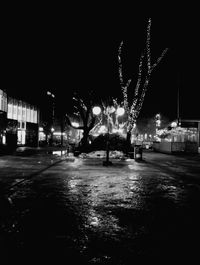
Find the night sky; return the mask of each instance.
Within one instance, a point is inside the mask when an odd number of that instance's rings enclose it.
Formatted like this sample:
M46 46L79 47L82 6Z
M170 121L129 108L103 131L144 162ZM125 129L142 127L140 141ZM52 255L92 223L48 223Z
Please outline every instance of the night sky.
M136 10L131 15L123 16L110 12L85 14L68 17L69 10L64 19L51 16L47 19L41 20L36 19L26 25L23 20L16 23L5 23L1 25L1 37L2 41L1 56L1 88L7 88L10 94L19 95L28 100L41 104L46 104L41 96L47 88L52 89L63 108L70 105L72 92L78 89L86 94L92 89L97 97L105 98L109 96L121 97L118 73L118 67L117 54L119 45L122 39L124 43L122 54L122 59L124 67L124 75L128 78L133 78L133 85L136 78L140 54L145 45L146 29L148 16L136 15ZM146 95L141 116L151 116L159 112L170 118L177 118L177 89L180 88L180 115L184 118L200 118L200 108L198 108L199 72L199 47L197 19L168 14L167 16L152 16L151 39L152 62L154 62L161 53L164 48L169 47L168 52L152 74L149 89Z

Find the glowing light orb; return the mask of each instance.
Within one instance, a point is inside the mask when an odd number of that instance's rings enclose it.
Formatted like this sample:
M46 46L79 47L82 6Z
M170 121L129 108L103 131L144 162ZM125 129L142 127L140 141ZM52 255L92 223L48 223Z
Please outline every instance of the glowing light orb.
M75 122L72 122L72 126L77 128L78 126L79 128L79 123Z
M117 114L118 116L122 116L123 115L125 111L124 108L120 107L117 109Z
M173 128L177 126L177 123L176 122L172 122L171 124L171 128L172 126Z
M101 108L97 106L95 107L93 107L92 112L93 110L93 114L98 115L101 113Z

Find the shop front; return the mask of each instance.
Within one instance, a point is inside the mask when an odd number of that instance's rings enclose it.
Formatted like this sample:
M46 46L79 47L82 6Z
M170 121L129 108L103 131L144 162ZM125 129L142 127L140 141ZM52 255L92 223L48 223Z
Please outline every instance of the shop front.
M16 143L14 143L18 146L37 146L38 144L38 110L36 107L29 104L20 100L19 100L9 97L8 100L8 111L7 115L8 121L7 131L8 137L7 141L9 141L10 135L16 135L12 137L15 138Z
M200 136L199 138L200 130L200 121L196 120L184 120L181 122L181 126L175 126L169 129L170 128L163 129L158 131L158 137L159 141L155 142L154 141L153 148L156 151L167 153L197 153L199 152L200 142Z
M1 88L0 90L0 148L4 148L1 146L4 146L6 143L6 132L7 116L7 95Z

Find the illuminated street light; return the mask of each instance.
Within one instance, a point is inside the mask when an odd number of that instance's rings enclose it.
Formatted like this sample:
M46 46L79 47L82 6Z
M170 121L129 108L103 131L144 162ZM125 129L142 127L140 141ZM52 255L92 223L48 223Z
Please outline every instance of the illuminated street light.
M94 115L99 115L101 112L101 108L97 106L93 107L92 111Z
M116 110L113 106L110 106L106 108L107 122L107 133L106 150L106 161L103 161L103 165L105 166L112 165L112 163L113 162L109 161L109 137L110 131L109 127L111 126L109 126L110 114L116 113L114 114L116 114L116 118L123 115L125 111L124 108L120 107ZM94 115L99 115L101 112L101 108L97 106L93 107L92 111Z
M119 116L122 116L125 112L124 108L120 107L116 110L116 114Z
M112 106L111 107L107 107L107 112L110 114L114 113L116 109Z
M156 120L156 127L160 127L161 123L161 115L160 114L156 114L156 118L155 116Z
M72 122L72 124L71 122L72 126L78 128L79 127L79 123L77 122Z
M177 127L177 123L176 122L172 122L171 125L172 129L173 128Z

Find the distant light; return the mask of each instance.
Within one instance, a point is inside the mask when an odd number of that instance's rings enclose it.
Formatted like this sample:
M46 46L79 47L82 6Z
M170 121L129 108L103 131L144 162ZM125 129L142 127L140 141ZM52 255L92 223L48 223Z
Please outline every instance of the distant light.
M115 112L115 108L112 106L110 107L108 107L107 110L108 113L114 113Z
M123 128L119 128L119 129L114 128L112 131L112 133L118 133L123 134Z
M156 114L156 119L160 119L161 117L161 115L160 114Z
M2 137L2 144L6 144L6 138L4 134Z
M177 123L176 122L172 122L171 125L171 127L174 127L172 128L177 127Z
M119 116L122 116L123 115L125 111L124 108L120 107L119 107L116 112L117 112L118 117Z
M72 124L72 126L77 128L78 126L79 128L79 123L75 122L70 123Z
M43 132L44 131L43 127L39 127L39 132Z
M52 126L51 131L52 132L56 131L55 130Z
M97 106L93 107L92 111L94 115L99 115L101 112L101 108Z
M58 132L54 132L53 134L58 136L65 135L65 133Z
M156 120L156 126L159 127L160 127L161 123L161 121L160 120Z
M104 133L107 131L106 127L107 126L103 125L99 128L98 132L99 134Z
M47 91L47 95L49 95L54 98L56 96L54 94L49 91Z

